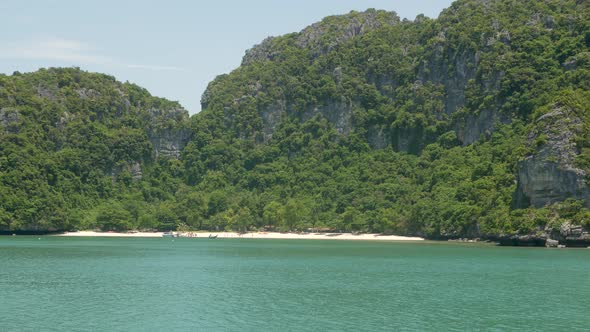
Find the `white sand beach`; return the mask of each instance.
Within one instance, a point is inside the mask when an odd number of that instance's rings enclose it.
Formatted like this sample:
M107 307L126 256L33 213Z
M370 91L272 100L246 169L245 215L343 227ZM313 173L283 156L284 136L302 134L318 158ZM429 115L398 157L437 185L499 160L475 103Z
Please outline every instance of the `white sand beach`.
M311 239L334 240L355 240L388 241L422 241L425 239L418 237L411 237L392 235L368 234L334 233L290 233L268 232L252 232L243 234L232 232L202 232L180 233L174 232L182 237L199 238L208 238L209 235L215 236L219 239L228 238L257 239ZM163 232L143 232L127 233L107 232L85 231L67 232L56 236L75 237L137 237L141 238L152 237L162 237Z

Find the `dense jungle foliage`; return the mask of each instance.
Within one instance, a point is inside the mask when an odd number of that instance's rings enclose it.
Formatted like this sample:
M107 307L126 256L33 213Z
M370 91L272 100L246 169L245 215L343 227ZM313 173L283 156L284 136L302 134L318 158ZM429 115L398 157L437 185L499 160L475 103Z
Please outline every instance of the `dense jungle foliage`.
M541 130L535 121L558 105L572 109L583 122L583 129L576 137L576 167L585 175L590 169L590 92L590 10L584 0L459 0L435 19L420 16L412 21L399 19L396 14L373 10L328 18L297 33L271 38L247 52L241 67L212 81L202 98L203 112L189 117L179 104L154 97L136 85L118 82L112 77L73 69L43 69L27 74L0 75L0 230L44 230L99 229L107 230L160 229L247 230L272 228L287 231L317 229L422 235L430 238L527 234L557 227L566 222L590 227L589 202L562 197L543 207L515 205L519 162L547 143L543 133L530 140L530 133ZM172 141L179 141L177 155L160 152Z

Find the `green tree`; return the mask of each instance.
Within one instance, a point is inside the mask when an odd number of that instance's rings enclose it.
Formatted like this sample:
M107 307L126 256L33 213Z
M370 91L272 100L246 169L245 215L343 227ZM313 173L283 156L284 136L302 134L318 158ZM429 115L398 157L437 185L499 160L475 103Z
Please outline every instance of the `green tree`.
M99 228L104 231L115 231L119 232L128 230L132 228L131 219L132 217L130 213L124 209L117 203L104 205L99 208L96 218L96 223Z
M275 201L272 201L264 207L263 218L265 225L269 226L274 227L278 225L282 225L286 222L284 221L285 215L285 210L283 206L279 203Z

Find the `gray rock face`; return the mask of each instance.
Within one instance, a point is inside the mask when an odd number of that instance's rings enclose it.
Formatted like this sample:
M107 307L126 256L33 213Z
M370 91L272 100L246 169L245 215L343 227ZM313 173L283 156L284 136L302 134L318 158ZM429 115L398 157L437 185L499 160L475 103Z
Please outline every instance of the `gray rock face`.
M560 225L560 235L565 238L569 238L567 237L574 238L581 237L585 235L584 232L583 227L578 225L574 225L569 222L566 222Z
M371 10L364 12L352 12L347 15L329 17L304 29L299 33L293 35L293 41L298 47L310 49L312 57L327 53L339 45L353 38L387 25L399 24L400 20L397 13ZM301 122L307 121L318 115L325 117L329 122L333 124L339 133L346 135L352 131L353 123L353 103L342 96L342 99L330 100L324 100L320 104L310 107L302 112L295 112L287 100L283 99L276 100L270 105L260 111L263 125L262 130L264 142L271 139L275 129L283 119L289 116L297 116ZM248 65L254 62L275 60L280 54L273 44L276 38L270 37L247 51L241 65ZM373 139L377 146L386 146L386 140L382 131ZM204 108L208 105L211 93L208 88L204 93L201 102ZM335 81L339 83L342 79L342 69L337 67L333 74Z
M261 112L263 124L263 140L267 141L271 139L276 128L287 116L286 104L284 100L278 100Z
M131 163L115 167L110 174L113 178L113 182L116 182L122 173L127 172L131 175L132 181L137 181L141 180L143 176L141 163L140 161L136 161Z
M242 60L242 65L247 65L257 61L271 61L277 57L279 53L273 49L273 42L276 37L268 37L261 42L250 49L246 51L246 52Z
M41 98L47 98L45 99L56 100L55 93L56 88L51 88L46 86L38 85L36 88L37 95Z
M546 242L546 247L550 247L555 248L559 245L559 241L551 239L547 239Z
M309 120L317 115L320 115L326 118L329 122L333 124L336 130L343 135L348 135L352 129L352 103L343 97L339 100L328 100L322 105L309 108L300 116L301 121L304 122Z
M151 118L152 127L147 130L148 137L154 148L156 158L161 156L170 158L179 159L183 148L185 147L190 137L190 132L186 127L188 120L188 112L181 108L176 109L165 110L155 109L150 109L148 112Z
M465 49L459 52L449 45L444 30L436 38L433 51L430 56L417 65L417 82L432 84L440 87L444 109L440 116L450 116L465 105L467 87L475 81L481 54L471 49ZM385 26L393 26L401 23L397 13L371 10L362 13L352 12L347 15L329 17L304 29L301 32L289 35L292 45L309 50L312 57L328 53L349 40ZM323 100L301 113L293 113L288 100L284 99L274 101L271 105L259 110L263 125L262 131L263 141L270 139L277 125L286 117L297 115L302 122L320 114L330 121L339 132L345 135L352 131L353 122L352 109L354 105L351 101L331 100ZM488 109L476 114L469 115L460 123L455 124L455 130L464 145L470 144L479 139L482 134L489 134L494 131L499 123L508 123L510 119L499 114L499 105L491 105ZM399 151L416 150L422 135L409 130L393 133L385 127L368 128L367 137L370 145L375 148L383 148L395 141L394 147ZM249 65L255 62L275 61L280 58L280 53L284 46L275 45L275 38L270 37L246 52L241 65ZM396 73L385 73L368 78L383 95L395 98L391 93L392 88L398 85ZM510 44L511 40L510 34L502 28L500 22L493 22L494 34L481 43L491 45L498 42ZM482 93L494 94L498 89L503 73L488 73L488 80L479 87ZM335 82L340 85L343 77L342 68L337 67L332 74ZM202 96L202 104L205 109L211 98L209 87Z
M68 123L72 121L75 117L75 115L68 113L70 112L65 111L58 121L55 124L56 128L61 129L59 130L64 130Z
M443 87L444 93L444 111L447 115L451 115L466 105L466 94L471 84L476 84L480 90L478 93L492 96L496 94L499 89L504 73L500 71L490 73L486 73L487 78L483 81L476 81L478 68L482 54L478 51L467 49L458 52L448 45L446 34L442 30L436 39L437 43L431 56L418 67L418 80L425 84L429 82ZM476 114L469 114L464 121L455 124L455 130L458 134L458 138L462 141L463 145L468 145L478 140L482 134L490 134L497 128L498 124L506 124L510 122L510 118L499 113L501 101L497 101L485 109ZM501 28L499 21L493 21L491 26L496 33L486 39L485 38L480 42L488 47L496 43L511 44L511 37L509 32Z
M162 157L160 156L176 159L180 158L182 149L185 147L189 138L189 132L181 130L175 131L166 129L166 130L149 131L148 134L149 139L153 146L157 158Z
M81 99L91 99L100 96L100 92L97 91L93 89L89 89L84 87L80 88L75 90L75 91Z
M446 39L443 33L440 38L440 43L435 49L434 55L419 68L418 79L423 82L431 82L435 84L443 84L445 92L445 113L452 114L459 108L465 105L465 93L469 80L474 79L476 74L477 66L479 59L479 54L472 51L466 50L458 54L452 54L445 47Z
M546 247L558 247L562 244L568 247L588 247L590 244L590 237L588 233L583 226L579 225L575 225L570 222L565 222L560 225L559 229L552 229L546 228L544 236L548 237L547 238L546 243Z
M394 12L387 12L381 11L370 10L361 13L353 12L346 16L330 17L312 25L304 29L298 36L296 42L300 47L311 48L315 54L324 54L330 51L335 47L355 37L387 25L397 25L400 21L399 16ZM325 36L329 33L333 37L326 41Z
M538 207L572 198L585 200L586 206L590 208L590 191L585 181L586 171L575 167L574 160L579 151L574 140L576 134L582 130L582 121L573 110L555 104L552 111L544 115L537 120L537 129L528 136L528 144L532 146L537 145L535 153L518 164L518 184L515 199L516 206L524 208L530 205Z
M367 134L367 139L370 147L374 149L383 149L390 145L391 141L390 133L386 126L382 125L373 125L369 127Z
M452 32L444 28L428 42L428 51L413 64L416 84L429 84L441 93L436 97L442 106L435 116L440 120L449 120L449 130L454 130L463 145L472 144L482 136L488 136L496 130L500 124L511 123L511 117L499 111L504 102L499 92L505 74L502 68L491 66L487 49L503 44L509 49L513 38L501 21L490 19L491 30L481 35L481 40L473 40L477 47L466 45L458 48ZM247 66L256 62L279 61L286 44L308 50L310 57L301 60L311 61L317 56L326 54L354 38L383 27L401 24L398 15L392 12L369 10L363 13L353 12L347 15L330 17L309 26L300 32L287 35L278 46L276 38L270 37L246 52L241 65ZM284 97L276 97L272 104L258 109L262 124L262 138L256 137L256 141L266 141L271 138L276 127L283 119L294 115L305 121L320 113L334 125L340 133L347 134L352 130L354 119L350 110L356 106L357 100L349 96L352 101L321 100L301 114L293 112L288 100ZM382 126L367 129L367 139L373 148L382 148L392 144L395 150L418 153L426 143L424 135L416 131L391 129ZM396 100L395 89L401 83L394 68L368 75L367 79L384 97ZM337 63L330 74L338 87L349 77ZM556 23L553 17L531 17L534 23L549 29ZM202 108L207 108L215 91L209 87L202 96ZM470 113L458 119L455 113L466 107ZM480 0L486 10L492 10L493 1ZM409 44L401 49L407 53L411 48ZM473 96L486 96L485 102ZM227 113L230 118L235 110L231 108ZM576 66L575 62L568 62L567 66ZM255 99L256 93L249 93ZM482 105L471 105L476 102Z
M13 108L2 108L0 111L0 127L10 133L18 133L18 124L20 117L18 110Z
M141 164L140 162L136 162L131 165L130 166L130 172L134 181L138 181L142 179L143 174L142 173L142 169Z
M472 114L467 117L464 123L459 123L455 124L455 129L458 139L462 142L464 146L471 144L478 140L482 135L489 137L499 124L506 124L510 122L510 118L502 114L495 110L485 110L477 114Z
M320 105L314 106L307 109L303 112L297 112L284 100L278 100L266 108L261 113L263 138L265 142L271 139L276 128L287 116L294 116L298 117L300 122L305 122L319 115L325 118L334 125L335 129L342 135L347 135L351 132L353 127L352 114L352 110L353 104L344 97L339 100L328 100Z
M314 55L324 54L331 51L337 46L353 38L386 25L394 25L400 22L399 16L394 12L390 12L371 10L364 12L352 12L348 15L328 17L320 22L310 25L302 31L294 35L295 39L295 44L303 48L309 48ZM247 65L259 61L271 61L281 54L273 47L274 37L268 37L259 44L247 51L242 61L242 65ZM325 38L328 34L331 38Z

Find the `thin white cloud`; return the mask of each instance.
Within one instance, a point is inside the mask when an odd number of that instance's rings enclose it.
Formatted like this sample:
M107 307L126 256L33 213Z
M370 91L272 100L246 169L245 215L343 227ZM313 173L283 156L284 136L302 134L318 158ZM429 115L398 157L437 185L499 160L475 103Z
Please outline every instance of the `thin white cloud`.
M115 67L125 67L135 69L157 71L184 71L184 69L179 67L173 66L153 65L147 64L126 64L111 57L100 54L90 45L79 41L66 39L53 38L45 39L14 43L3 43L0 47L0 58L43 60L66 62L72 65L99 65Z
M69 62L80 64L106 64L113 61L108 57L97 54L93 54L92 48L85 44L78 41L52 38L52 39L39 40L7 44L0 46L0 57L7 58L32 59L37 60L47 60Z

